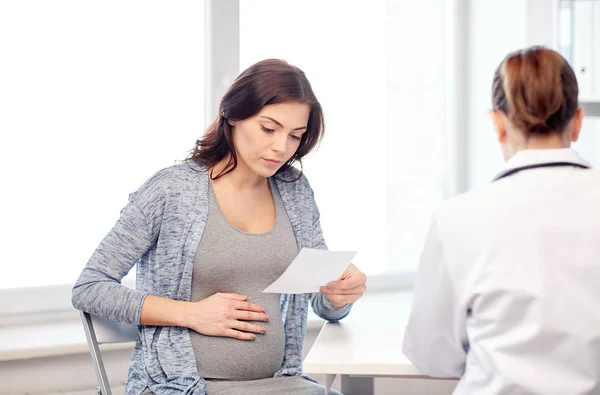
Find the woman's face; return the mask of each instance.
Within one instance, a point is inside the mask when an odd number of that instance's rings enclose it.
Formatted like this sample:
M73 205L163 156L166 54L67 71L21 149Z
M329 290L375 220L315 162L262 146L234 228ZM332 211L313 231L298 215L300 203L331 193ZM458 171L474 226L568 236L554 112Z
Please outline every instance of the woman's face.
M246 167L255 174L264 177L272 177L281 166L287 162L298 149L302 136L306 131L311 108L308 104L293 102L285 102L266 106L256 115L240 121L228 121L232 128L233 142L238 158L238 166Z

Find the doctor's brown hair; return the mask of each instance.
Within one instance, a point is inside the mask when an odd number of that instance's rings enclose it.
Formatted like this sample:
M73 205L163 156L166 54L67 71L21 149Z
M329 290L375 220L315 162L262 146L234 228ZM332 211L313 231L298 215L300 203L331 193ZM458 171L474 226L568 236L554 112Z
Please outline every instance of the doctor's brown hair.
M564 132L567 126L574 116L578 107L578 84L573 70L565 59L558 53L547 48L535 46L511 53L503 60L495 71L492 87L492 101L493 109L502 111L516 128L523 132L527 136L531 134L546 135Z

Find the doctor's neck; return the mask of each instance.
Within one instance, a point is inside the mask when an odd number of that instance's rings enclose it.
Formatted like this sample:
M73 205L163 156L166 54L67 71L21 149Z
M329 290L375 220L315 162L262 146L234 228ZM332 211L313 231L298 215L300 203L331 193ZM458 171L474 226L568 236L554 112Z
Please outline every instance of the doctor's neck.
M570 148L571 142L569 138L567 133L555 133L548 135L530 135L519 144L515 144L514 151L536 149L557 149Z
M502 145L502 149L505 161L509 159L519 151L528 150L562 149L570 148L571 144L571 141L568 136L568 133L554 133L547 135L538 135L532 134L526 135L520 132L516 132L516 135L509 137L507 142Z

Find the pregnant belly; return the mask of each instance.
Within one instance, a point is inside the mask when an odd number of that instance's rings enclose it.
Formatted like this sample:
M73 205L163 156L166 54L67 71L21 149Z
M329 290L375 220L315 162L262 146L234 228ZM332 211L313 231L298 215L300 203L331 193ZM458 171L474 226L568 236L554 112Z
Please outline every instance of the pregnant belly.
M231 380L253 380L271 377L275 374L282 364L285 346L285 335L279 305L279 295L267 294L249 298L251 302L256 303L264 307L270 319L268 322L250 322L265 327L266 331L264 334L256 334L256 339L248 341L225 337L216 337L206 336L190 330L191 338L199 375L204 378Z

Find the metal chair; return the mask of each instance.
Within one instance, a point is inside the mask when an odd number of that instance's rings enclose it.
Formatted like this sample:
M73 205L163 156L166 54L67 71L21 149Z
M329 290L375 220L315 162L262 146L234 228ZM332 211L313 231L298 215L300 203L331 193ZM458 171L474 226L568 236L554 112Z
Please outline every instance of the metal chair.
M99 347L100 344L116 343L135 342L138 337L137 326L135 325L121 323L105 319L80 311L81 318L97 377L99 386L96 393L98 395L112 395L101 354Z

